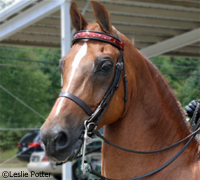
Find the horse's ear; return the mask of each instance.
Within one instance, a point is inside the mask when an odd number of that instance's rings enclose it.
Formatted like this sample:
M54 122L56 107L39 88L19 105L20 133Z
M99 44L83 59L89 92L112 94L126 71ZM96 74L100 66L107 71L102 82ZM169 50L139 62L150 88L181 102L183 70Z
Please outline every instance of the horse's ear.
M111 22L110 15L106 8L100 3L96 1L92 1L94 12L94 14L98 24L99 24L102 30L106 33L110 33L112 31L112 27Z
M82 15L80 11L79 11L75 2L72 2L70 9L70 13L71 21L73 26L76 30L77 31L83 30L88 24L86 20Z

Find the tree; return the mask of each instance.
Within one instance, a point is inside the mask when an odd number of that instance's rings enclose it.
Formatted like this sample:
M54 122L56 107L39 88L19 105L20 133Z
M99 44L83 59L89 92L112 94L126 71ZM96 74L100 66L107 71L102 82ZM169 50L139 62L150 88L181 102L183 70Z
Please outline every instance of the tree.
M199 68L191 74L193 74L193 76L190 76L185 82L183 86L180 91L179 97L178 98L180 99L181 103L185 105L186 104L187 104L192 100L196 99L200 99L200 66L199 64ZM197 76L199 77L196 77Z
M1 57L6 57L0 59L0 63L4 64L10 64L13 66L0 66L0 84L5 88L27 104L34 109L39 113L45 117L48 115L55 100L56 96L60 90L60 86L55 88L52 87L52 84L60 84L60 76L59 72L57 68L50 68L53 70L45 71L44 69L29 67L16 67L16 65L27 65L38 66L38 62L32 62L20 61L19 58L29 60L33 59L37 61L38 57L37 55L37 51L32 51L31 48L13 48L17 51L10 50L8 47L0 49ZM4 91L0 88L0 115L1 127L35 127L36 125L41 126L44 121L45 120L35 114ZM13 60L5 59L10 57L15 58L18 60ZM45 55L43 58L48 55L46 54L42 54ZM53 61L53 57L51 60ZM54 92L54 94L51 93Z
M199 95L200 90L199 83L200 71L199 73L200 67L200 59L188 58L176 57L172 57L161 56L157 57L151 58L151 60L158 68L164 76L172 89L174 93L177 98L181 103L184 106L192 100L195 99L199 99L200 97L200 93Z

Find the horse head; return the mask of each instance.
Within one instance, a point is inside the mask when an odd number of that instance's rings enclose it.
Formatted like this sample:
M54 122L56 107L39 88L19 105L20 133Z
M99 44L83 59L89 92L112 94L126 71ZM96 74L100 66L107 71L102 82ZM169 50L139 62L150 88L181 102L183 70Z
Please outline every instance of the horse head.
M79 39L77 38L68 54L60 60L60 67L63 79L62 86L62 93L68 93L68 98L61 96L57 99L47 119L41 128L41 140L45 147L46 154L55 161L67 161L73 160L80 148L82 143L82 136L84 129L84 122L91 114L85 112L81 106L74 101L73 97L77 98L79 101L84 102L89 109L93 112L96 110L107 92L109 87L112 82L115 75L117 62L120 55L120 50L112 44L91 39ZM89 24L81 14L74 2L71 4L70 13L72 24L77 31L88 30L83 32L86 33L89 31L101 32L103 36L105 32L111 38L118 38L116 29L112 26L110 16L107 10L100 3L93 1L94 14L96 19L96 23ZM103 125L112 123L118 120L122 116L124 105L124 90L123 81L119 81L119 87L112 98L112 100L97 126L97 128L101 128ZM109 100L112 97L108 97ZM98 36L101 35L97 33Z

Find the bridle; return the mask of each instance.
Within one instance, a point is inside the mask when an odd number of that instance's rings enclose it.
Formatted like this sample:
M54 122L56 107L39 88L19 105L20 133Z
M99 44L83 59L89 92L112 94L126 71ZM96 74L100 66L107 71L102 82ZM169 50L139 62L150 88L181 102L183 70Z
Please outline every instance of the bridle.
M120 34L117 31L118 38L115 37L109 34L104 33L95 31L78 31L74 36L72 43L73 45L79 40L84 39L88 39L100 41L108 43L114 46L119 49L120 53L115 68L115 73L110 85L101 102L94 112L91 109L87 104L76 96L68 92L61 92L58 97L65 97L70 99L80 106L89 116L89 117L84 123L85 130L83 139L82 162L82 167L83 172L88 172L97 176L102 179L109 180L115 180L113 179L107 178L90 168L91 167L84 163L85 152L88 135L96 135L102 139L107 143L117 148L131 153L148 154L156 153L164 151L176 146L183 142L188 141L180 151L172 158L168 162L156 169L148 173L134 178L128 179L123 180L135 180L143 178L149 176L158 172L166 167L173 162L176 158L180 156L184 150L188 147L198 132L200 132L200 121L196 125L195 131L185 138L178 142L162 149L157 150L153 151L137 151L124 148L116 145L108 140L99 133L96 128L101 118L106 111L109 105L116 90L118 89L120 81L122 77L123 72L124 92L124 107L123 114L126 106L127 96L127 81L124 60L124 43L122 42ZM200 109L200 104L198 109Z
M87 120L87 125L90 124L90 131L95 128L98 124L101 118L105 112L109 105L116 90L118 89L119 85L122 75L123 72L124 74L123 78L124 84L124 111L125 109L127 98L127 81L125 69L123 52L124 48L124 44L121 40L121 37L119 33L118 34L119 39L109 34L103 33L104 32L90 31L78 31L74 36L72 43L73 44L82 39L88 39L100 41L108 43L114 46L119 49L120 53L115 68L115 73L113 78L108 89L99 105L94 112L91 109L86 103L76 96L68 92L61 92L58 97L65 97L70 99L80 106L89 116Z

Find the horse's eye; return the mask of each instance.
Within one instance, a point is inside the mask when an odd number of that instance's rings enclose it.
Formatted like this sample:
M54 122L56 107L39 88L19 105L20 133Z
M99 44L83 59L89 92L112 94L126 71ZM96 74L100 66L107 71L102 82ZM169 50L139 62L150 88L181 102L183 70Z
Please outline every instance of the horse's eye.
M106 62L102 65L101 70L105 72L109 71L112 67L114 65L110 62L108 61Z

